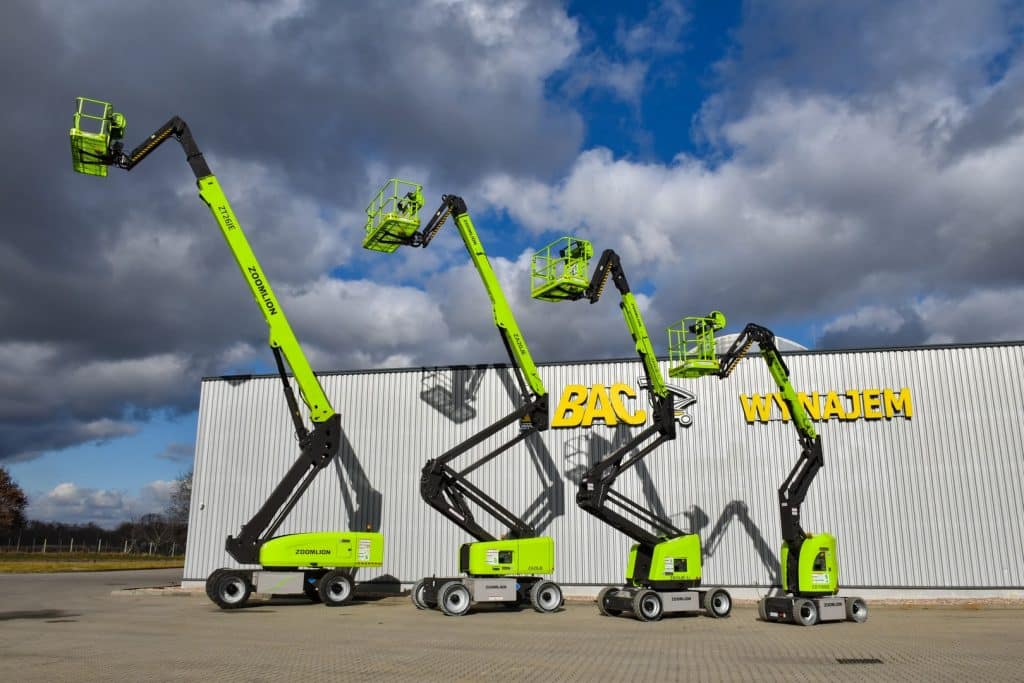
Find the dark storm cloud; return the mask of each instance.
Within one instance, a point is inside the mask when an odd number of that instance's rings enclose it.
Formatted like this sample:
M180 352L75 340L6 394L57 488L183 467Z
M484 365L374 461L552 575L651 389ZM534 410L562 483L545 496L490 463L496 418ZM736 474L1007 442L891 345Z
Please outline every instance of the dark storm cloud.
M928 341L928 331L922 317L915 310L905 307L899 310L883 308L867 308L845 319L833 322L817 341L817 347L824 349L838 349L871 348L894 346L910 346L922 344Z
M548 176L574 155L582 134L579 117L544 100L544 79L575 51L575 23L554 3L462 4L446 3L238 2L215 3L115 2L67 3L10 2L0 5L0 71L6 94L2 119L10 151L0 187L4 216L0 246L0 348L12 356L2 378L4 401L0 403L0 461L129 431L152 410L193 410L200 376L228 370L241 349L265 348L266 330L175 144L166 145L129 174L114 169L107 179L78 176L71 171L67 136L75 95L109 100L128 117L127 145L132 147L175 113L185 117L221 182L265 267L283 294L299 296L331 268L357 257L362 208L377 184L396 168L424 168L435 181L460 185L501 167Z

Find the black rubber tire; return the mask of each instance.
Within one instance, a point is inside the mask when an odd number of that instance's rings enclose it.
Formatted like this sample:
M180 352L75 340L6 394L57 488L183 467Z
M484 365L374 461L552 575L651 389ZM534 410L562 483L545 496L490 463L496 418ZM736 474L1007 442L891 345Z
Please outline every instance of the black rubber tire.
M223 570L217 577L213 587L211 598L221 609L236 609L244 606L248 601L253 589L251 582L251 576L249 572L234 570Z
M552 613L561 607L564 601L563 595L561 589L555 582L548 580L540 580L533 585L530 590L530 601L534 610L541 613Z
M766 599L763 598L758 601L758 618L762 621L768 621L766 602Z
M851 597L845 599L846 618L857 623L863 623L867 621L869 613L868 607L864 600L858 597Z
M794 623L804 626L814 626L818 621L818 611L816 603L808 599L797 598L793 600L792 608L793 612L792 617Z
M427 579L422 579L412 586L410 593L410 598L413 604L417 609L422 610L428 609L428 606L424 596Z
M354 582L348 573L337 570L331 570L324 574L318 583L318 592L321 600L327 607L337 607L348 603L352 600L354 593Z
M605 600L608 595L618 590L618 588L614 586L609 586L602 589L599 593L596 600L599 613L604 616L619 616L622 612L622 610L609 608L605 605Z
M641 621L647 622L660 620L663 615L663 607L660 596L653 590L645 589L637 592L633 598L633 611L636 618Z
M217 580L221 574L229 570L225 568L218 568L210 574L206 581L205 588L206 594L211 601L214 601L214 592Z
M469 610L472 603L469 589L459 581L452 581L444 584L438 592L438 605L444 614L448 616L464 616Z
M732 607L732 602L731 597L725 589L721 588L717 588L707 591L703 596L704 608L707 615L713 618L726 618L730 615Z

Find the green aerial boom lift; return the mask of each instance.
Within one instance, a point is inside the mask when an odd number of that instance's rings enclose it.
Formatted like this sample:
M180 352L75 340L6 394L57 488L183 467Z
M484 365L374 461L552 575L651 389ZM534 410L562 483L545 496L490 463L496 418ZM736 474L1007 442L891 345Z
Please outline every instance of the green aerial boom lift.
M173 136L181 145L198 184L199 195L211 210L268 325L269 339L302 453L254 516L243 526L237 537L228 536L225 550L241 565L261 565L260 570L220 568L207 578L207 595L224 609L242 607L253 591L278 594L297 593L332 606L348 603L353 593L355 568L382 566L384 538L377 532L317 532L272 536L318 474L329 464L338 452L341 436L339 415L335 412L311 368L215 176L211 172L188 127L181 118L174 116L134 150L125 153L122 142L127 120L108 103L79 97L70 136L74 171L90 175L105 176L109 165L130 171L162 143ZM310 431L305 425L285 369L285 361L291 369L314 426Z
M698 535L684 532L667 519L612 488L618 478L665 442L676 439L675 397L664 381L648 332L617 255L613 250L604 250L589 282L585 277L594 248L585 240L565 236L533 255L531 293L534 298L546 301L588 299L592 305L598 301L610 276L621 295L620 308L643 365L654 421L628 442L591 467L582 477L576 499L578 506L636 541L630 550L626 573L626 585L605 587L596 598L601 614L615 616L629 611L640 621L656 620L669 613L705 611L710 617L727 617L731 611L732 600L725 588L701 587L701 543Z
M554 571L554 543L550 537L539 536L535 528L467 479L470 473L535 434L548 429L548 395L533 360L480 241L462 197L444 194L441 205L421 231L419 212L424 203L421 185L391 178L368 206L364 248L391 254L401 246L427 247L451 215L491 300L494 320L509 356L523 404L507 416L425 464L421 473L420 493L423 500L477 540L461 546L459 556L460 577L426 577L415 584L410 595L415 606L421 609L438 607L449 616L464 615L474 603L493 602L511 605L530 605L542 614L556 611L564 601L559 585L544 577ZM520 427L517 434L458 470L453 462L516 423ZM500 540L475 519L471 503L508 529Z
M775 336L768 328L752 323L748 324L720 360L714 356L714 332L723 329L726 323L724 315L717 311L703 318L687 318L670 331L670 359L683 361L669 376L697 377L710 374L722 379L728 378L755 342L789 410L801 447L800 458L778 490L783 544L781 550L781 573L783 595L769 596L761 599L758 606L760 619L779 622L790 621L807 626L823 621L840 621L847 619L860 623L868 618L868 605L859 597L838 597L838 566L835 537L826 533L811 534L803 530L800 523L800 509L814 478L823 465L821 440L789 380L789 371L775 343Z

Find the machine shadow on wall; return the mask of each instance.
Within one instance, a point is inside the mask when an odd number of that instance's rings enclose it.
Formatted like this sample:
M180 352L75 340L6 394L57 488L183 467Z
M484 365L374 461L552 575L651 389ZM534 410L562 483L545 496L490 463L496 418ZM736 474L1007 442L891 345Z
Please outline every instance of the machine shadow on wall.
M349 531L382 531L382 494L373 487L360 462L349 439L342 428L340 434L339 451L333 462L343 503L346 511ZM401 590L400 580L392 574L383 574L367 581L361 581L356 587L356 594L365 598L367 594L372 595L400 594ZM357 574L359 570L354 568L353 574Z
M623 423L618 423L613 433L612 440L606 439L591 429L580 435L572 437L563 444L565 466L564 475L578 487L587 471L614 451L623 446L632 438L631 428ZM633 467L641 483L642 493L649 509L659 516L667 517L663 503L652 481L644 460L640 460Z
M475 418L477 414L475 407L476 396L488 366L461 366L450 368L437 368L425 369L421 382L420 398L452 422L459 424Z
M433 368L425 371L421 383L420 398L452 422L461 423L477 417L475 402L488 366L483 365L448 368ZM565 499L564 488L556 464L540 434L533 433L523 441L527 449L532 465L541 485L541 491L519 516L539 534L543 534L553 521L565 513ZM510 368L498 367L495 371L510 400L513 410L519 408L524 404L515 379Z
M779 559L765 539L759 528L749 516L749 509L745 502L740 500L733 500L724 507L711 531L705 531L712 520L703 509L696 505L682 515L687 519L690 532L701 535L703 554L704 558L712 557L718 548L731 522L735 520L741 524L759 558L769 574L772 586L781 587L781 580Z
M382 520L382 494L373 487L353 449L343 427L340 433L340 444L338 453L333 462L348 520L349 531L380 531Z

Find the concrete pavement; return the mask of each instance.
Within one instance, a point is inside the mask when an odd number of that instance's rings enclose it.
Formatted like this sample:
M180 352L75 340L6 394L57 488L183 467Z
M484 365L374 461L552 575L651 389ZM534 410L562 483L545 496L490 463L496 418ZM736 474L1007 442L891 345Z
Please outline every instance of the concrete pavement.
M1024 676L1024 609L873 606L869 622L824 624L809 628L758 622L754 605L736 605L731 618L675 617L652 623L599 616L593 603L571 602L556 615L489 607L460 618L414 609L407 598L394 597L331 608L297 599L255 600L250 608L221 612L202 593L131 591L143 586L172 584L180 579L180 569L76 574L0 575L0 681L181 680L258 681L415 680L683 680L928 680L1021 680Z

